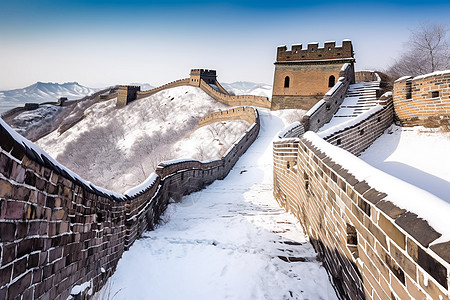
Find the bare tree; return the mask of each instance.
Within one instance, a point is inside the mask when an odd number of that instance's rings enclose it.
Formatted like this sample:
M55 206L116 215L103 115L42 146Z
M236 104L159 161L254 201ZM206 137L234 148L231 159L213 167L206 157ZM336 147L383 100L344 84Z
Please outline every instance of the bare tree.
M395 61L393 65L390 66L387 72L392 77L397 78L406 75L416 76L436 71L445 69L450 67L450 40L448 34L449 30L446 26L441 24L423 23L418 27L411 30L410 39L405 45L406 49L399 59Z

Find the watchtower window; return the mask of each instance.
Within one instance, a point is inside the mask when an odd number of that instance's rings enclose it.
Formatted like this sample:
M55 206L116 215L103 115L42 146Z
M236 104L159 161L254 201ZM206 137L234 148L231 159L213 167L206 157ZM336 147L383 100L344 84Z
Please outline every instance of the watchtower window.
M431 93L431 97L434 98L440 97L439 96L439 91L432 91Z
M330 87L330 88L334 86L335 84L335 78L332 74L329 78L328 87Z
M289 76L286 76L284 80L284 86L285 88L289 88L290 82L290 80Z

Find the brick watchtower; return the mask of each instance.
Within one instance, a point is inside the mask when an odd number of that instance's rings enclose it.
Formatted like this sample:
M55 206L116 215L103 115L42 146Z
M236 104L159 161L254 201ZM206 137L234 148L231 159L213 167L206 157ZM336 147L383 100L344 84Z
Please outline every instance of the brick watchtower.
M337 47L334 42L325 42L323 47L319 47L319 43L309 43L306 49L302 49L302 44L292 45L292 49L288 51L286 46L279 46L277 49L277 58L275 64L275 68L272 101L272 110L291 108L295 108L308 110L323 97L326 92L337 82L341 68L346 63L354 64L355 60L351 40L344 40L341 47Z

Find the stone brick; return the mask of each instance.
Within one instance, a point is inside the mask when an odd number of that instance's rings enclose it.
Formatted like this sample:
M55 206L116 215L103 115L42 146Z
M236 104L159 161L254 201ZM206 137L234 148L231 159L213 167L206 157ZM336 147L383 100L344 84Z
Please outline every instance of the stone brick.
M30 286L32 274L33 273L29 272L28 273L16 281L8 287L8 297L9 299L13 299L21 294Z
M415 263L408 258L402 251L391 242L390 243L390 253L392 257L407 274L414 280L416 280L417 269Z
M428 247L429 244L441 236L441 234L437 232L429 225L427 221L420 218L415 214L407 212L396 219L395 223L396 223L425 247Z
M380 192L372 188L363 194L363 197L368 201L373 204L375 204L379 202L380 200L384 199L387 195L387 194Z
M5 198L9 199L12 197L13 187L9 182L0 178L0 198Z
M423 291L420 290L417 283L413 282L410 278L406 277L406 286L407 290L412 297L417 300L426 300L427 298Z
M395 293L399 298L399 299L403 300L412 299L406 290L406 289L404 285L406 283L402 282L399 282L398 278L395 275L394 277L391 273L391 280L390 280L392 288Z
M440 263L423 250L421 247L418 247L418 252L417 263L429 274L439 283L446 289L448 288L447 277L447 269Z
M381 245L386 249L388 248L387 245L386 235L384 234L382 230L379 229L376 225L371 222L369 222L367 228L374 236Z
M7 266L4 266L0 267L0 287L4 286L11 281L12 270L13 266L11 265Z
M0 222L0 242L9 242L14 241L15 235L16 226L14 223L10 222Z
M404 234L390 221L382 214L379 214L379 223L378 223L382 230L402 249L405 250L405 246L406 238Z
M395 220L396 219L401 215L407 211L405 210L400 208L393 204L392 202L383 200L377 203L376 206L378 208L386 214L391 218Z
M430 249L434 252L440 257L450 264L450 250L449 252L450 246L450 242L443 242L445 243L441 243L430 246Z
M384 261L386 265L402 284L405 284L405 277L404 272L399 266L391 257L386 251L377 245L377 252L380 258Z
M449 295L444 293L431 279L425 279L429 277L428 275L425 275L425 277L423 272L419 270L419 282L422 289L429 295L431 299L444 299L448 298Z
M27 257L25 257L23 258L15 261L13 265L13 274L12 279L14 279L19 276L26 272L27 266Z
M24 239L18 243L17 250L17 256L18 258L28 254L31 253L32 249L32 240L30 239Z
M16 243L11 243L9 244L3 244L2 260L2 264L0 265L5 265L13 261L16 257Z

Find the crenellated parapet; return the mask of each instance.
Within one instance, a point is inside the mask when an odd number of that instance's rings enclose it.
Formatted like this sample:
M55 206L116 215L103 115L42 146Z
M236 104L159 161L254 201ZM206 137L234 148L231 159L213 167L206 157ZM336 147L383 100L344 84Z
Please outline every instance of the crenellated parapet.
M296 44L292 45L291 50L287 50L286 45L279 46L277 49L277 57L276 61L279 62L306 61L313 60L336 59L348 59L353 60L354 55L353 50L352 44L350 40L344 40L341 46L336 46L336 41L328 41L324 43L323 47L321 48L317 42L307 44L307 48L303 50L302 44Z

